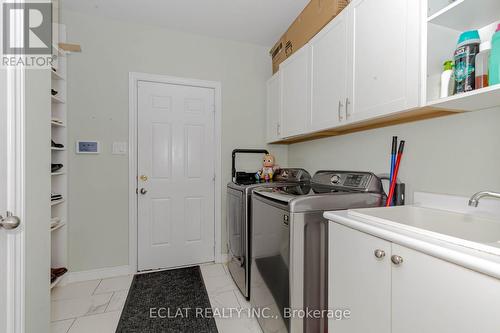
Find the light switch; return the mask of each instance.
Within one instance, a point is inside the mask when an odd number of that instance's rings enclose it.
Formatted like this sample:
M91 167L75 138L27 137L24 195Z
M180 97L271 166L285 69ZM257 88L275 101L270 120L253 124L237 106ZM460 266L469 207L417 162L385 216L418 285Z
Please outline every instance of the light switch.
M127 153L127 146L128 148L127 142L113 142L112 150L112 154L115 155L126 155Z

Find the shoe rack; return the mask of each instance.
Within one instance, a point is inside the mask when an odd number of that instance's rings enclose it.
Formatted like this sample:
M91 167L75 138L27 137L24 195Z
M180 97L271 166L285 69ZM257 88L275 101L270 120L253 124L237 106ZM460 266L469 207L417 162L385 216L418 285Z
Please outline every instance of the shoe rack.
M51 138L54 143L58 144L58 148L51 145L51 156L52 164L62 164L62 168L55 170L51 170L51 199L53 194L57 194L62 195L60 199L51 201L51 268L58 268L67 267L68 239L68 152L67 115L67 53L59 47L59 43L66 41L66 30L64 25L54 23L53 32L53 55L55 60L54 65L51 71L51 97L52 101L51 122ZM51 289L64 278L64 274L51 283Z

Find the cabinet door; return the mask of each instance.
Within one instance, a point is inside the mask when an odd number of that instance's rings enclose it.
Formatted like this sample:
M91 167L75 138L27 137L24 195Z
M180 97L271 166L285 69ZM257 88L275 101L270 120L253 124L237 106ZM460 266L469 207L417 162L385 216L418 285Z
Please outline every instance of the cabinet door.
M311 130L315 131L332 128L336 126L345 119L346 82L347 62L347 38L346 11L344 11L331 22L310 42L312 53L312 99L311 124Z
M282 92L282 137L289 137L306 133L308 129L309 118L311 105L310 99L311 93L310 56L310 45L306 45L294 54L280 65Z
M280 72L278 72L269 79L267 83L267 120L266 127L267 125L266 138L267 142L271 143L279 140L280 136L280 128L281 106L281 95L280 76Z
M403 263L397 266L393 265L392 274L393 289L392 314L393 321L392 333L420 333L424 332L435 333L468 333L472 332L491 333L498 333L500 325L500 280L475 272L459 266L407 248L393 244L392 251L394 255L400 255L403 259Z
M386 241L352 229L336 223L329 223L329 230L329 309L348 309L351 313L351 318L342 320L329 319L329 331L337 333L358 333L362 332L379 333L388 333L391 329L391 273L390 258L391 244ZM385 256L379 259L375 255L376 250L385 251Z
M355 121L388 114L419 106L420 87L419 83L420 63L420 34L421 6L418 0L355 0L350 4L349 15L349 31L350 53L348 57L350 76L348 86L349 99L347 107L348 120Z

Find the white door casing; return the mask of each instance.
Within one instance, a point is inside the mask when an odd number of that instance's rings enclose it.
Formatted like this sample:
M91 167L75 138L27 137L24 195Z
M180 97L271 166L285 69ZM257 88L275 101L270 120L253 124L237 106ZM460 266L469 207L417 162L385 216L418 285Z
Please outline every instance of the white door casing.
M138 202L138 270L145 270L169 268L214 261L215 159L215 137L214 133L215 91L211 88L165 83L139 81L137 94L138 98L137 148ZM142 194L142 189L148 192Z
M24 103L25 98L24 71L23 65L13 68L0 68L0 214L5 218L7 210L11 212L23 221L24 213L24 143L25 133L24 116L25 112ZM19 333L24 332L25 322L25 312L24 307L25 289L24 267L25 263L24 240L25 234L23 222L17 229L8 231L0 228L0 332ZM11 27L14 38L20 39L24 28L19 16L15 16L14 23ZM0 17L3 17L3 7L0 6ZM0 24L0 35L3 34L3 26ZM20 1L11 1L16 3Z

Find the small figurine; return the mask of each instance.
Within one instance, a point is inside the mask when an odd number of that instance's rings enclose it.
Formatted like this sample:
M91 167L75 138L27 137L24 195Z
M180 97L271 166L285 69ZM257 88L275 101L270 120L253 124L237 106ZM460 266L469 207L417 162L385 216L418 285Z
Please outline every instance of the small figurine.
M258 178L267 182L272 181L275 172L281 168L277 165L275 165L275 158L274 156L270 154L266 154L264 157L263 162L263 166L262 170L260 170L258 174Z

